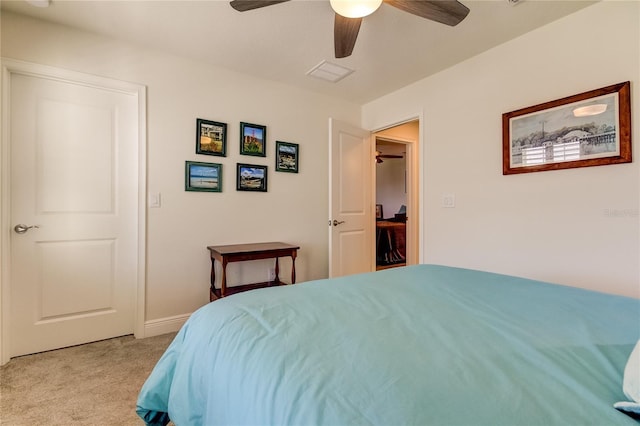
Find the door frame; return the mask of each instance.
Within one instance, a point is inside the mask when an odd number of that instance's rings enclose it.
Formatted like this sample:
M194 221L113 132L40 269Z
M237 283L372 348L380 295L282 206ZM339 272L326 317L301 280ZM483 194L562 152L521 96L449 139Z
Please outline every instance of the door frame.
M0 137L0 306L0 366L10 361L9 345L11 340L9 323L11 307L10 292L11 287L10 278L10 248L11 232L10 213L11 209L10 178L11 174L10 151L10 91L12 75L25 75L75 83L136 96L138 104L138 211L137 242L138 246L137 261L138 271L134 303L135 311L133 320L134 336L143 339L145 331L146 244L146 86L44 65L1 57L2 71L2 114L1 118L2 130Z
M370 131L372 135L374 148L376 139L380 138L405 144L408 148L406 165L411 179L407 178L407 218L407 236L411 235L411 242L407 237L407 246L411 245L412 263L419 264L424 262L424 253L422 249L424 241L424 203L422 187L424 180L424 162L420 160L424 154L423 131L423 113L417 113L406 118L377 128ZM377 135L384 131L418 120L418 134L416 140L382 135ZM372 199L376 199L375 170L376 163L372 163L374 178L372 189Z
M417 244L419 228L419 221L414 220L419 215L416 207L417 199L415 196L415 190L416 186L420 182L416 182L417 178L414 159L417 154L417 140L387 136L383 136L373 133L376 146L379 141L385 141L405 146L406 151L405 155L406 185L406 209L407 213L406 230L405 236L406 240L406 265L410 265L419 263L418 256L419 252L419 248ZM377 173L378 169L374 166L375 173L374 180L374 199L377 199Z

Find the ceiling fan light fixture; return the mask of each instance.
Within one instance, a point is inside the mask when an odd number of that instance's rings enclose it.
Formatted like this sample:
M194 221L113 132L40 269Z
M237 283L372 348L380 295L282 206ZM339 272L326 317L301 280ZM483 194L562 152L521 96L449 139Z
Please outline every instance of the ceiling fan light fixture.
M378 9L382 3L382 0L330 0L331 8L338 14L347 18L361 18L370 15Z

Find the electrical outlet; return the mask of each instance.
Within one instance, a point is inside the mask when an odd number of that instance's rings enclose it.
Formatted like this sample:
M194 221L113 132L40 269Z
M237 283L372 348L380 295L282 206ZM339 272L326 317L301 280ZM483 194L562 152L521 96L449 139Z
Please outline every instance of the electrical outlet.
M268 273L268 281L274 281L276 277L275 270L275 268L269 268Z

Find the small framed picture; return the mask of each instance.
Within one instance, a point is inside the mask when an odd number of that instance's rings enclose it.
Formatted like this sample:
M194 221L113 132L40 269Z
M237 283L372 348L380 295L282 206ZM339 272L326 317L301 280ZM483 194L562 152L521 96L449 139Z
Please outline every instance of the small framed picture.
M241 122L240 125L240 154L247 155L266 157L266 126Z
M383 205L381 204L376 204L376 209L375 213L376 215L376 219L382 219L383 217Z
M267 182L268 168L267 166L246 164L237 163L237 191L246 191L267 192Z
M214 192L222 192L222 164L186 161L185 168L185 191Z
M196 122L197 126L196 135L196 153L199 154L219 156L226 156L226 144L227 124L225 123L218 122L201 119L197 119Z
M276 141L276 171L283 172L298 173L298 166L299 146L298 144L279 141Z

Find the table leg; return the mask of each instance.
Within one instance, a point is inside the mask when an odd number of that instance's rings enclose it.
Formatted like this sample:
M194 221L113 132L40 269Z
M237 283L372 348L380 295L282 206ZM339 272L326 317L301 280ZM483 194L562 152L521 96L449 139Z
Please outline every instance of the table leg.
M278 283L279 281L279 260L277 256L275 259L275 276L274 283Z
M295 284L296 280L295 263L296 256L297 254L295 250L291 255L292 261L291 281L292 284Z
M227 280L226 273L226 269L228 262L226 258L223 258L222 263L221 285L221 297L225 297L226 293L226 278Z
M211 265L210 286L210 302L216 299L217 297L215 294L215 260L212 256L211 259Z

